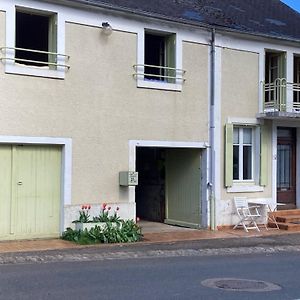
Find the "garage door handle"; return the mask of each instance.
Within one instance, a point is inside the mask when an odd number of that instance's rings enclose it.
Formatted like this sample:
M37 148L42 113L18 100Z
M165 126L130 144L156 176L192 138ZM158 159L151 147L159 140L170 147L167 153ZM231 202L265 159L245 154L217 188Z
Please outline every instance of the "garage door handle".
M21 185L24 183L21 181L20 181L16 184Z

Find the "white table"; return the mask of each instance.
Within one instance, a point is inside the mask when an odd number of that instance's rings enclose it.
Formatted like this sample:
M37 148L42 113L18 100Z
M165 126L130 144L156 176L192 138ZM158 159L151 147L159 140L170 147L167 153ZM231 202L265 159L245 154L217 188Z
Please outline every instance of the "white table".
M268 221L270 221L276 225L276 229L280 229L276 220L276 218L274 215L274 214L279 206L283 206L286 204L282 203L275 203L270 201L257 199L258 200L253 199L249 199L248 202L250 204L258 205L263 206L266 208L267 214L267 223L265 224L264 225L267 230L268 230Z

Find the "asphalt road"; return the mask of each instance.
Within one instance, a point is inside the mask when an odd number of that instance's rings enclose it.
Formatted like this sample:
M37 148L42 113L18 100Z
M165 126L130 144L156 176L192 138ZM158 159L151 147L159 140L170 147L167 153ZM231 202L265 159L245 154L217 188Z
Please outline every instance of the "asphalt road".
M210 300L223 299L238 300L249 299L268 299L279 300L300 299L300 257L297 252L291 253L285 253L211 256L203 256L187 257L183 256L173 257L166 257L117 259L97 261L60 262L0 265L0 299L20 299L24 300L29 299L118 299L122 300L133 299L201 299ZM203 286L201 281L214 278L226 278L247 279L270 282L279 285L281 290L257 292L245 292L212 288Z

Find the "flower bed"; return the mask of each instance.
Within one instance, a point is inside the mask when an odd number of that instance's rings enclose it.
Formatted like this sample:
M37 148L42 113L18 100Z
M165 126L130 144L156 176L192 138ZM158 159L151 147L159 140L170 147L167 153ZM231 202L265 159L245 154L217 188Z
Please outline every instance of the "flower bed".
M68 228L62 233L62 239L72 241L81 244L108 243L117 243L136 242L141 240L142 238L141 228L132 220L122 220L117 214L120 208L117 208L112 215L111 212L111 207L108 207L107 204L103 204L99 215L93 217L91 221L89 213L91 206L89 205L83 205L79 214L79 218L73 222L75 225L75 230Z

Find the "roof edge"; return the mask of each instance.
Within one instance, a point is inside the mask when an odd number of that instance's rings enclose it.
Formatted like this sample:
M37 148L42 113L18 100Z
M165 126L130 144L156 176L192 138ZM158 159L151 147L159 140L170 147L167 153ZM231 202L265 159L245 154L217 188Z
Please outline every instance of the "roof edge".
M123 13L134 15L138 14L140 16L152 18L170 22L174 23L178 23L204 29L212 30L214 29L222 32L226 32L239 34L252 36L254 37L269 38L288 42L293 43L299 43L300 39L290 38L286 36L280 36L260 33L258 32L249 32L217 25L191 21L184 20L180 18L175 18L159 14L152 13L139 10L132 10L128 8L104 3L100 3L93 0L44 0L50 2L55 2L59 4L64 3L74 6L85 7L95 7L100 9L104 9L118 12Z

